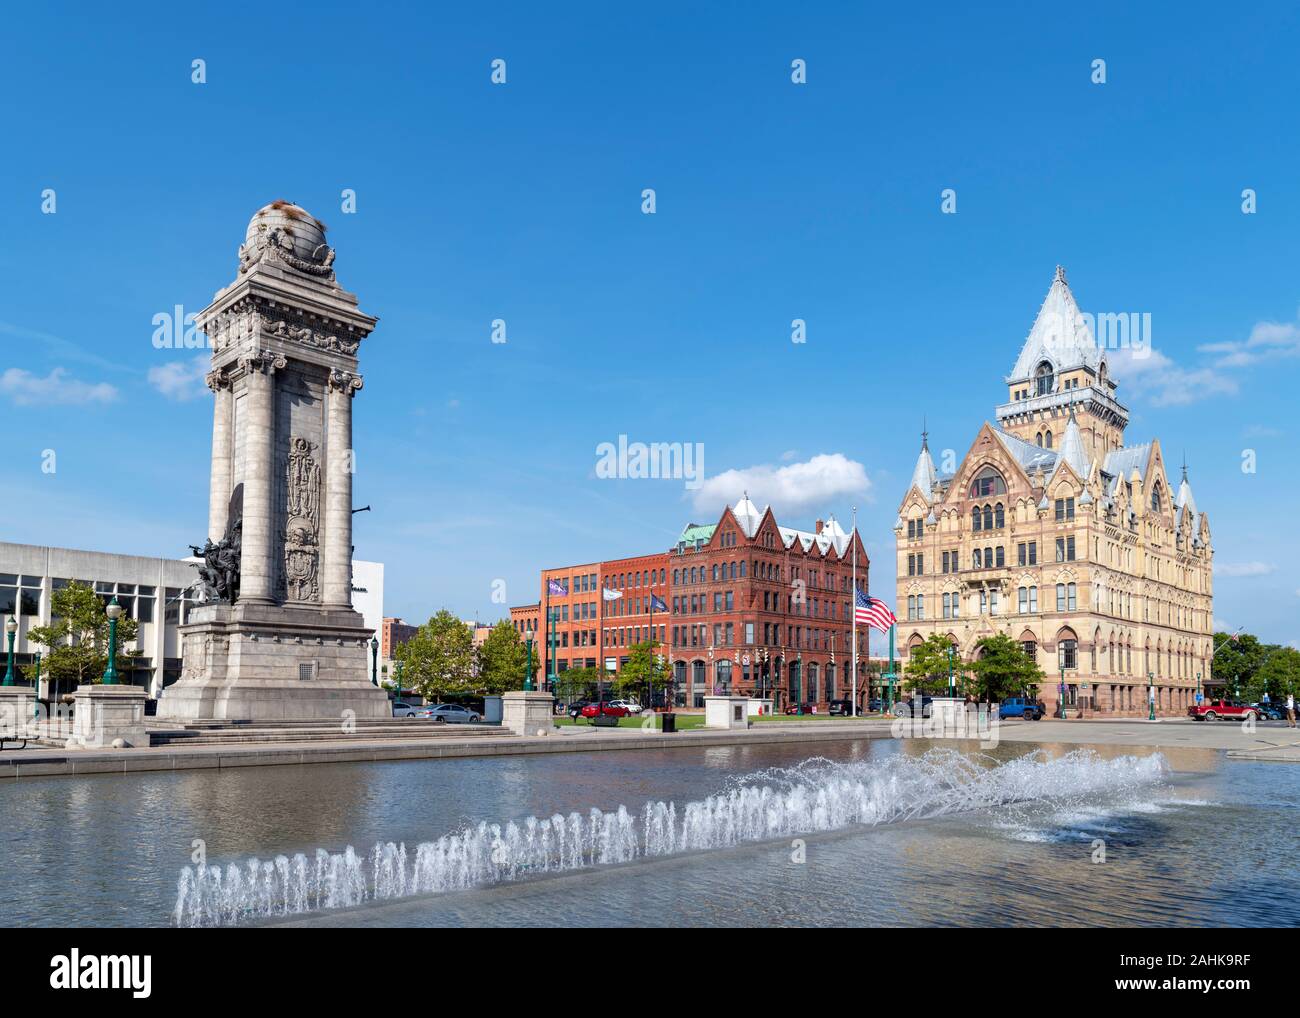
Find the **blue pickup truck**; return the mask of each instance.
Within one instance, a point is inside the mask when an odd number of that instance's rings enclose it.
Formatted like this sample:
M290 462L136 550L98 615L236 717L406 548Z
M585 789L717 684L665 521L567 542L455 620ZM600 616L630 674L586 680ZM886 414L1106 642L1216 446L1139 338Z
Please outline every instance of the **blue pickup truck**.
M999 718L1019 717L1029 720L1040 720L1044 714L1043 704L1023 697L1008 697L999 704Z

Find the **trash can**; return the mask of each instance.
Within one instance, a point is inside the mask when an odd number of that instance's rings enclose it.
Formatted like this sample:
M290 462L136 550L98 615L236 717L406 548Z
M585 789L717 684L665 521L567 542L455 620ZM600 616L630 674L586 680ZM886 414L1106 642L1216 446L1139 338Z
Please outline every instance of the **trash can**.
M662 725L662 732L667 733L676 733L676 715L672 712L661 713Z

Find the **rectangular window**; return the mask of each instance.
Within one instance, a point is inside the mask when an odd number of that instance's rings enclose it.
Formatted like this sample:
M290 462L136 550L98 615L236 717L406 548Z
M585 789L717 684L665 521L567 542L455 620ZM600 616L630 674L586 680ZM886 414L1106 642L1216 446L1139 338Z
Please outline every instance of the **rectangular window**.
M1028 549L1029 553L1028 564L1034 566L1037 562L1037 546L1036 542L1029 542Z

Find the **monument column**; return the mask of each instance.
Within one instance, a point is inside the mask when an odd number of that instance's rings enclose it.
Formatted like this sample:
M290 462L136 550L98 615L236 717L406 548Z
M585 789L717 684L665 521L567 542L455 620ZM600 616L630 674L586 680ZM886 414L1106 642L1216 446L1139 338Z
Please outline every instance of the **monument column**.
M352 401L355 393L364 384L358 375L331 369L328 381L328 429L327 474L325 501L325 538L323 552L323 600L326 607L348 608L352 606L351 589L353 467L354 459L352 444Z
M233 389L229 375L225 371L216 370L207 375L207 385L215 394L210 493L210 507L209 538L213 543L219 543L224 537L229 523L228 514L232 488L233 428Z
M268 604L273 602L272 531L274 525L272 468L275 461L274 370L285 365L285 359L264 351L244 357L240 362L245 371L247 418L245 429L244 478L244 502L240 580L240 601Z

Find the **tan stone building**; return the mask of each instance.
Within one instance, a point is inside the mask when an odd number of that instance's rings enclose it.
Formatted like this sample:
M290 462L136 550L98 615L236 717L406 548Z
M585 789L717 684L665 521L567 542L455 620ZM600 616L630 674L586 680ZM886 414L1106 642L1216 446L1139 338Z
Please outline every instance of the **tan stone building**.
M925 437L896 525L899 657L934 633L949 634L965 660L974 656L979 638L1005 632L1032 652L1046 675L1038 693L1054 714L1063 695L1068 712L1145 715L1151 689L1158 714L1180 714L1193 702L1199 682L1208 678L1212 639L1212 546L1207 516L1198 510L1184 467L1179 485L1171 484L1159 440L1125 446L1128 415L1102 350L1059 269L1010 376L1007 401L996 408L997 424L984 423L967 452L950 474L937 471Z

